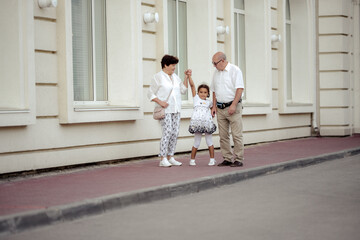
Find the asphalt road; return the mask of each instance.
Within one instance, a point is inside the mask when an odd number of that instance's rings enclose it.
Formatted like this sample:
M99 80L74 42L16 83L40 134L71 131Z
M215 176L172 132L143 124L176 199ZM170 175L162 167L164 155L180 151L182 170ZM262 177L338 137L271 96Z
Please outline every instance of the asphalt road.
M352 157L331 161L308 167L256 178L240 182L235 184L190 195L130 207L70 222L61 223L9 236L5 238L13 240L24 239L31 239L44 240L77 239L82 240L117 239L154 239L158 240L165 239L199 239L210 240L215 239L258 240L262 239L291 240L299 239L354 240L360 239L360 154Z

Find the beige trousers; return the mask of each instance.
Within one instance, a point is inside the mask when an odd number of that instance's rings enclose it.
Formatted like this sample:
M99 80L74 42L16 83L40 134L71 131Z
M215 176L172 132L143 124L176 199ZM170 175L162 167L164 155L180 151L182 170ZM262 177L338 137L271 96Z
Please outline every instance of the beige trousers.
M244 151L243 136L242 131L243 133L242 114L242 103L238 103L236 111L233 115L229 115L228 108L223 109L217 108L217 120L219 129L221 153L222 153L224 160L230 161L232 162L233 155L235 155L235 161L240 161L241 163L244 159ZM234 154L231 150L230 137L230 127L234 143Z

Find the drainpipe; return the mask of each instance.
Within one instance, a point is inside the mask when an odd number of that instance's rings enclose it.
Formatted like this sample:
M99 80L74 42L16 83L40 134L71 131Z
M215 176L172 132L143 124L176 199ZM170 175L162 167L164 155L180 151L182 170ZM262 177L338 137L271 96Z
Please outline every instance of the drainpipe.
M315 136L320 137L320 88L319 59L319 0L315 0L314 6L315 26L315 50L316 54L315 55L316 60L315 77L315 94L314 98L315 110L313 114L312 115L312 135Z

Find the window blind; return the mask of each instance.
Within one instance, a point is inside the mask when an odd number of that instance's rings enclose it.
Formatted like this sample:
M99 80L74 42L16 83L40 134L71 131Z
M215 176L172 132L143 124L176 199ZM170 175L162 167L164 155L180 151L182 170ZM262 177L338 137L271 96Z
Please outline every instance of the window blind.
M73 65L74 99L76 101L103 101L107 100L107 87L106 64L106 27L105 4L105 0L72 0L72 29L73 37L72 41L73 45Z

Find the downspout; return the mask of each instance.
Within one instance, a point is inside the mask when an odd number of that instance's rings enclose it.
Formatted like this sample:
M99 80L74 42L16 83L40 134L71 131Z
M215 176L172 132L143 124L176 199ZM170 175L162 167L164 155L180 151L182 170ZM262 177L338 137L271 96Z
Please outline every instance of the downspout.
M315 110L312 115L312 135L315 136L320 137L320 88L319 59L319 0L315 0L314 7L315 27L314 26L315 36L315 60L316 64L315 71L315 85L314 98Z

